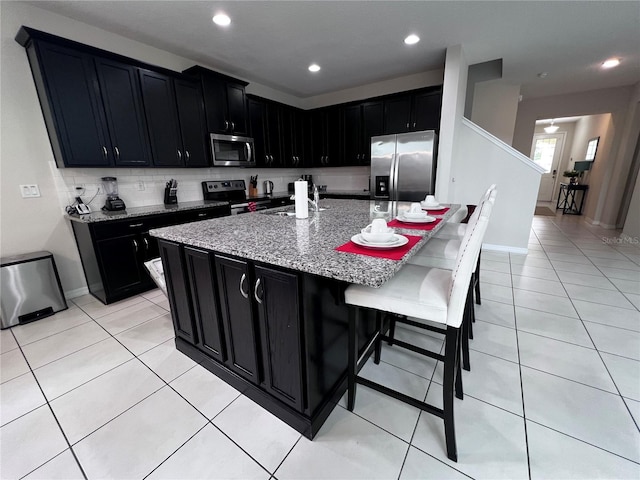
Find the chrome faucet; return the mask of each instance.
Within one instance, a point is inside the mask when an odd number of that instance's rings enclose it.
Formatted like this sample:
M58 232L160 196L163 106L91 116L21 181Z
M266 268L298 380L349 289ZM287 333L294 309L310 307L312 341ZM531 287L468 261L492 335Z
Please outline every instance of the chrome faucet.
M314 185L313 190L313 194L314 200L309 199L307 196L307 200L315 212L319 212L319 193L318 189L316 185ZM291 195L289 200L295 200L295 195Z

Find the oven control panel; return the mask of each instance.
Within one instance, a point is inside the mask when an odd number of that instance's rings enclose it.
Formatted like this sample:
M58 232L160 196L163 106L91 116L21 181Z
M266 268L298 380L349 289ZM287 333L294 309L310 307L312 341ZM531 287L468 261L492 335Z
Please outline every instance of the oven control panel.
M247 188L244 180L219 180L217 181L208 181L202 182L203 192L211 192L209 193L220 192L243 191Z

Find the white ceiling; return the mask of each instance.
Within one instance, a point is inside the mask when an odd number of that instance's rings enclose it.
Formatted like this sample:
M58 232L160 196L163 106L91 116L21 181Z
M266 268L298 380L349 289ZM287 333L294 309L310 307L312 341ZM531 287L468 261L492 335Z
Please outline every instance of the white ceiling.
M527 98L633 84L640 81L640 2L636 1L447 1L205 1L36 1L34 5L191 59L245 79L303 98L421 72L443 68L446 47L462 43L469 64L503 58L503 81L521 86L521 93ZM215 26L210 19L220 9L230 15L233 24L226 29ZM612 55L622 57L622 65L610 70L599 69L601 62ZM410 48L402 40L410 33L418 34L422 41ZM320 73L312 74L306 69L314 61L322 66ZM548 72L546 79L538 78L537 73Z

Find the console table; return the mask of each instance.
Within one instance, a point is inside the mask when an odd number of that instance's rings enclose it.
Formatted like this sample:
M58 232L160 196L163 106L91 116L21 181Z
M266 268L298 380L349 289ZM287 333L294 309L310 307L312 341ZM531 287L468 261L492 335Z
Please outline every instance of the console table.
M585 185L565 183L561 183L557 201L556 209L562 209L564 214L581 215L587 190L588 190L589 186Z

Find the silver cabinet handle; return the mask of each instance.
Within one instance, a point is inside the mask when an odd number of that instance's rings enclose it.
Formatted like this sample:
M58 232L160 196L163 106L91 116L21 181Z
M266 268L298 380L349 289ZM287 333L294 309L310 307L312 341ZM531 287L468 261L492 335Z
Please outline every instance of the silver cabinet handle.
M180 149L177 150L178 159L181 161L182 159L182 153Z
M243 283L245 282L246 278L246 274L243 273L241 278L240 280L239 289L242 296L246 299L248 298L248 293L243 290Z
M259 298L258 293L258 289L260 285L262 279L258 278L255 284L254 291L254 296L256 300L259 304L261 304L263 303L262 299Z
M203 217L207 216L207 213L200 213L199 212L198 217Z
M406 126L406 128L409 128L410 127L410 123L407 123Z
M103 151L103 155L105 159L107 159L108 153L107 149L104 145L102 148Z
M235 129L235 124L232 120L231 122L231 130L234 131Z
M120 156L120 153L118 147L116 147L118 146L114 147L114 149L116 156L116 160L119 160Z
M186 161L188 162L190 159L190 155L188 151L189 150L185 150Z
M136 254L138 251L138 244L136 240L134 238L132 241L135 248Z
M229 128L229 123L226 119L225 121L225 130L228 130Z
M413 128L416 128L416 122L413 123Z
M129 226L130 228L134 228L139 227L144 225L144 224L142 221L141 223L131 224Z
M149 250L149 245L148 241L146 237L143 237L143 240L145 245L145 249L148 250Z

